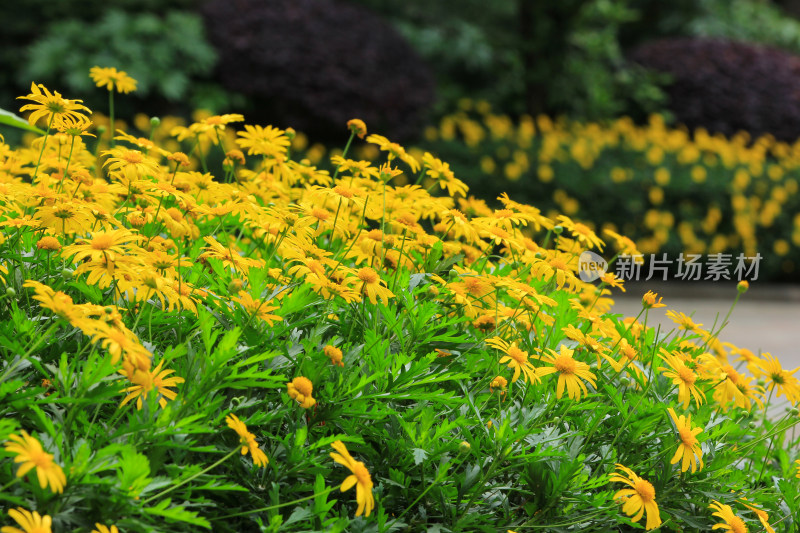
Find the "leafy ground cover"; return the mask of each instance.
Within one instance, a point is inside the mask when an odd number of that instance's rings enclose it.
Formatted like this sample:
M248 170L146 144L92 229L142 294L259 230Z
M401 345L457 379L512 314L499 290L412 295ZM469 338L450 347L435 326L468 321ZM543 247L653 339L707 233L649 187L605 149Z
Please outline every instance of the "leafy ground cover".
M792 531L798 518L796 407L769 418L766 409L774 398L800 401L800 381L775 358L720 341L727 317L705 327L676 310L672 332L647 327L648 310L665 304L649 292L637 317L614 315L612 290L625 290L611 273L592 284L578 278L578 256L585 250L634 254L634 242L612 231L600 235L566 215L545 216L537 209L502 195L500 210L466 197L468 190L445 163L427 152L419 158L353 119L350 137L331 174L291 155L292 131L246 124L240 115L209 116L176 131L170 143L91 127L88 108L34 84L22 110L43 133L22 146L0 145L0 251L4 288L0 310L0 489L3 533L66 531L490 531L686 531L725 527L731 531ZM110 91L135 88L135 81L115 70L97 70L93 78ZM380 164L346 158L358 142L367 142L382 153ZM731 287L732 311L747 286Z

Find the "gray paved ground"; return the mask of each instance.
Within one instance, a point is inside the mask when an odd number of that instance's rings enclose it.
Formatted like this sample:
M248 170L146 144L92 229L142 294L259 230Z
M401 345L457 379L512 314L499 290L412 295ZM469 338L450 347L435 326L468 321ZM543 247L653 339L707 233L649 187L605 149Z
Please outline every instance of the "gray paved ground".
M728 324L720 335L720 339L751 350L755 353L768 352L779 358L785 368L800 368L800 287L790 286L759 286L754 284L740 299L732 313ZM641 308L641 296L649 289L657 290L667 307L650 310L648 323L654 325L661 324L662 328L672 329L675 325L666 316L666 310L676 310L693 317L694 322L704 324L704 328L709 329L719 314L718 323L725 317L736 294L735 285L693 285L665 283L657 286L628 285L626 293L617 293L614 311L629 316L635 316Z
M732 313L728 324L719 335L720 339L755 352L768 352L780 360L784 368L791 370L800 367L800 286L760 286L755 284L740 299ZM694 285L670 283L658 284L647 284L628 285L626 294L615 291L615 305L612 311L627 316L636 316L641 309L641 296L648 290L657 291L666 307L651 310L648 319L648 325L661 325L662 330L670 330L675 327L672 321L666 317L666 310L679 311L691 316L694 322L703 324L708 330L717 318L718 324L725 317L736 294L735 284ZM800 378L800 370L796 375Z

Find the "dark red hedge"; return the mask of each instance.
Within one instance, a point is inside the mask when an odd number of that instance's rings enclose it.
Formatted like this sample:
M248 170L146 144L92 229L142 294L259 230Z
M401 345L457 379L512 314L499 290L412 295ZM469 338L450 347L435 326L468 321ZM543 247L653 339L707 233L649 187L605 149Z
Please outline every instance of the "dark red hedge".
M362 118L371 131L402 141L416 135L434 98L434 80L427 66L405 40L386 22L366 9L335 0L211 0L201 7L210 39L220 54L218 73L225 87L248 96L256 106L256 111L248 113L248 121L270 123L307 132L320 139L331 138L341 139L347 119Z
M800 57L774 48L724 40L693 38L670 38L647 43L632 52L631 59L645 67L670 74L675 81L666 88L670 101L669 106L678 121L691 128L704 127L710 131L731 135L743 129L755 136L770 133L779 139L792 142L800 136Z

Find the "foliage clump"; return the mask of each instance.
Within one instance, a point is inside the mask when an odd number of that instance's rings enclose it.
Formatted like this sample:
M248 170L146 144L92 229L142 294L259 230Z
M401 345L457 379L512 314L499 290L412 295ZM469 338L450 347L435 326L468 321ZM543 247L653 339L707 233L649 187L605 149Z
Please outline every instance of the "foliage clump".
M45 128L22 146L0 145L0 434L0 500L9 510L1 516L4 531L68 531L125 532L142 531L490 531L538 528L554 531L702 530L762 525L792 531L800 498L794 482L797 408L768 417L771 399L800 402L800 380L776 358L720 341L725 322L703 326L677 310L668 313L677 326L668 333L648 326L649 310L666 305L648 292L636 317L614 314L611 291L625 286L612 272L591 283L581 279L579 257L585 251L636 254L634 242L612 231L601 235L567 215L548 216L503 194L497 210L474 198L446 163L427 152L418 157L354 118L346 150L332 158L333 174L291 156L291 131L243 122L241 114L213 115L168 131L178 145L159 142L164 132L115 132L113 140L92 127L88 108L36 83L23 99L30 125ZM98 86L125 93L136 83L126 72L108 68L91 72ZM347 158L357 136L384 155L379 164ZM741 284L733 304L748 288Z
M677 121L692 129L702 127L712 132L731 136L743 130L755 137L770 134L780 140L794 142L800 135L800 99L796 98L800 90L800 57L784 51L764 46L718 39L688 38L662 39L645 44L633 51L630 57L644 67L668 74L673 79L666 89L669 100L669 108Z
M253 100L253 120L267 119L279 123L289 124L318 138L336 138L336 130L355 115L394 138L407 139L417 134L434 97L433 79L428 67L406 41L388 23L364 8L336 0L279 0L268 2L257 0L213 0L202 6L210 38L220 55L218 75L227 89L245 94Z

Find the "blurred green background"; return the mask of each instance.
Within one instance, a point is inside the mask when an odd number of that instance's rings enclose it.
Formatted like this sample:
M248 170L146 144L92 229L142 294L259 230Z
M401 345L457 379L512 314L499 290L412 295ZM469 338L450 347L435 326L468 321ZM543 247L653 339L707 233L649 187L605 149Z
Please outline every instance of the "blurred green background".
M302 130L312 142L341 146L347 118L362 117L372 131L431 152L451 163L457 176L470 184L471 192L491 204L502 190L545 211L556 210L628 234L650 251L757 252L770 257L766 269L771 279L797 281L800 264L800 205L797 194L800 158L794 145L800 130L800 2L753 0L495 0L445 0L434 2L419 0L116 0L25 0L22 4L0 3L0 20L7 21L0 36L0 108L17 111L15 97L27 93L32 80L105 112L106 92L94 89L87 71L94 65L118 67L139 81L138 91L118 101L117 117L132 120L134 113L189 116L200 107L214 113L241 112L250 121ZM519 139L526 127L533 132L530 142Z
M669 114L670 104L662 88L669 84L669 75L646 69L628 59L629 52L641 44L661 38L678 36L717 37L773 46L800 54L800 24L792 15L798 3L757 0L677 0L667 3L651 0L565 0L553 1L499 0L489 3L478 0L354 0L321 2L327 11L353 7L348 27L329 28L332 33L348 33L375 14L409 43L416 56L401 69L373 73L401 80L417 69L429 71L435 80L435 95L423 111L428 122L453 111L460 99L485 100L508 115L533 114L563 115L586 120L612 119L624 115L642 119L654 112ZM15 97L25 92L32 79L67 93L86 95L92 86L85 72L96 64L126 70L140 82L133 107L185 112L200 107L216 112L254 110L254 104L242 95L249 90L242 86L239 92L226 87L220 47L236 49L235 54L254 54L268 42L214 42L213 36L235 27L237 20L213 18L224 4L248 19L261 15L303 25L292 5L309 6L312 2L211 1L189 0L60 0L26 0L20 4L0 4L1 19L7 22L0 37L0 107L11 108ZM285 58L298 66L324 54L325 42L315 42L314 35L295 33L293 42L283 45L281 52L291 56L293 48L306 54ZM348 55L363 57L365 50L385 43L354 42ZM251 72L253 78L271 73ZM332 76L326 82L345 82ZM375 50L373 54L392 53L387 50ZM323 97L324 87L313 88Z

